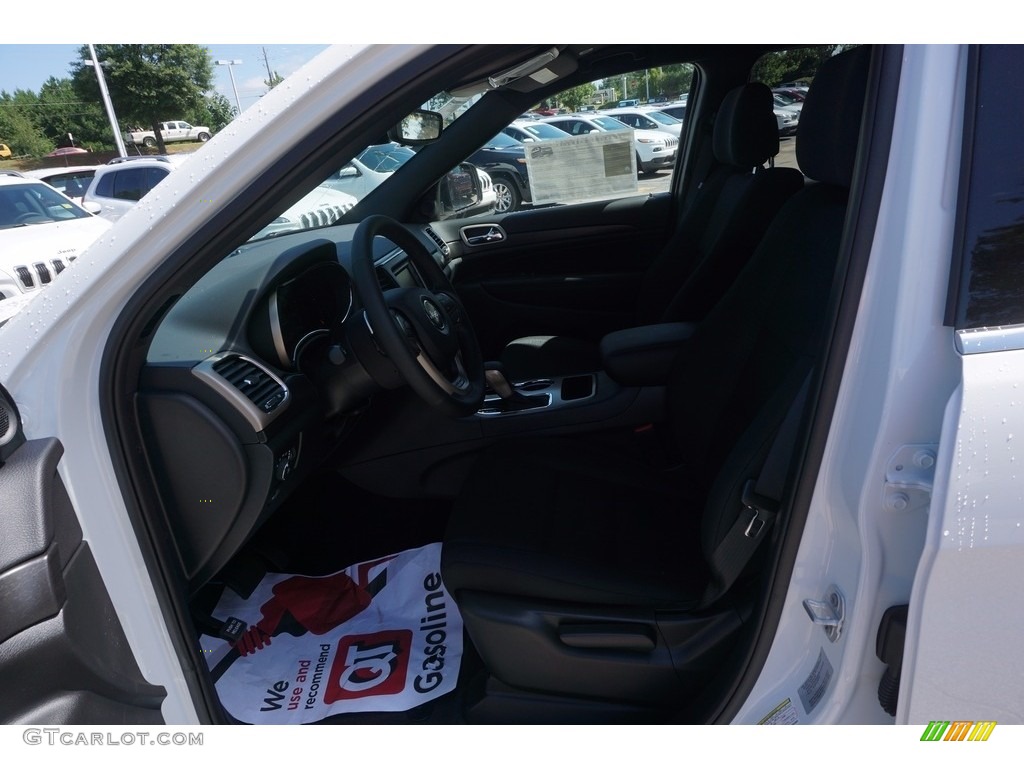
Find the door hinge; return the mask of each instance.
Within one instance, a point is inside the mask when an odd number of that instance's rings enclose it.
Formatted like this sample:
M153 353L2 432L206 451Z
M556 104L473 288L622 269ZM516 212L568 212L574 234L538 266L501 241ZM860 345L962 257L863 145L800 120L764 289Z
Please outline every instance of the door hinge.
M937 452L937 446L933 444L912 444L900 447L887 462L884 489L884 510L891 512L908 512L927 508L930 504Z

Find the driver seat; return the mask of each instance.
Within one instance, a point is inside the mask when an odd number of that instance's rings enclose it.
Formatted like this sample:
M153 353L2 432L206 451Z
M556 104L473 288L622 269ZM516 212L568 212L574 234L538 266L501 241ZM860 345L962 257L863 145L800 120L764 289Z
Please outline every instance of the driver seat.
M820 67L803 110L797 144L798 163L812 181L783 206L743 273L678 351L668 385L669 426L675 445L675 465L669 472L593 440L527 439L497 443L481 454L455 504L443 543L442 579L460 607L470 639L505 697L532 696L530 709L502 709L495 719L525 719L545 702L587 699L584 717L596 707L680 708L693 700L730 653L751 610L763 545L738 575L726 551L750 518L744 487L767 474L766 461L779 465L777 445L783 444L782 476L787 474L802 414L803 398L823 353L863 107L871 49L865 45L834 56ZM780 431L793 433L792 441L775 440ZM785 503L780 481L776 500Z

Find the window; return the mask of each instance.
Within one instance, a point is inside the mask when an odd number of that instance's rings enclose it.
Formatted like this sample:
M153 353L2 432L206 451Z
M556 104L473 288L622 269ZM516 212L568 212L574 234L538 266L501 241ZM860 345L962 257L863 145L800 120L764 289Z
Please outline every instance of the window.
M796 153L797 135L804 97L821 63L837 53L853 46L834 44L776 51L761 57L753 66L750 78L751 82L762 82L772 89L774 97L774 109L780 137L780 150L775 159L775 166L799 168Z
M113 176L111 193L107 196L123 200L138 201L154 187L168 174L168 170L157 168L128 168L109 175Z
M959 329L1024 324L1024 145L1021 141L1021 127L1024 123L1024 84L1018 75L1024 62L1024 51L1018 46L985 45L973 49L968 78L968 100L966 108L955 260L959 262L959 291L954 284L954 326Z

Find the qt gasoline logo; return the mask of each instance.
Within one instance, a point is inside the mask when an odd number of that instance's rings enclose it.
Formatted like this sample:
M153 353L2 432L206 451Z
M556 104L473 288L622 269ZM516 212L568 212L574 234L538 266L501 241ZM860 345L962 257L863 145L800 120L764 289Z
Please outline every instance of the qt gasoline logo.
M328 704L368 696L397 694L405 687L412 637L410 630L395 630L370 634L346 636L340 641L323 701Z
M921 737L920 741L987 741L996 726L996 721L930 721Z

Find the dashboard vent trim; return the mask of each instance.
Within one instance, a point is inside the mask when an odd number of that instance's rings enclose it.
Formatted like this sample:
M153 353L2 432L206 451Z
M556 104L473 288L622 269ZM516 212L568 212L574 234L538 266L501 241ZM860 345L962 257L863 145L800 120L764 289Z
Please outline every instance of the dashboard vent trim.
M451 253L449 246L432 227L428 226L425 229L426 235L436 244L440 252L444 257L444 262L447 263Z
M286 409L291 397L288 387L282 380L263 365L248 357L237 353L221 352L206 359L192 369L193 374L208 384L229 401L246 419L256 432L261 432L282 412Z

